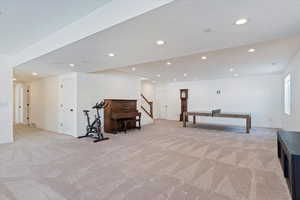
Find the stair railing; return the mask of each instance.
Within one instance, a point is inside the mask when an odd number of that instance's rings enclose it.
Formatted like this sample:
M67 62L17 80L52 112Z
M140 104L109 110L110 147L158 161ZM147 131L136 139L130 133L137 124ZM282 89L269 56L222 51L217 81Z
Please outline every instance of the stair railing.
M148 105L150 106L146 106L150 108L148 109L146 109L145 106L144 107L142 103L141 105L141 109L148 115L152 118L153 118L153 102L148 100L142 93L141 95L143 102L144 102Z

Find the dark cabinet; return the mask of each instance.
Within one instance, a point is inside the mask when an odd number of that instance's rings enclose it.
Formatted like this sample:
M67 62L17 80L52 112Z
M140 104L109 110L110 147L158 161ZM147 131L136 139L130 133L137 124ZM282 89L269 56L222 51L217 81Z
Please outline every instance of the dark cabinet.
M286 179L291 195L293 200L300 200L300 133L296 132L289 132L281 130L277 133L278 156L279 159L283 170L283 174Z

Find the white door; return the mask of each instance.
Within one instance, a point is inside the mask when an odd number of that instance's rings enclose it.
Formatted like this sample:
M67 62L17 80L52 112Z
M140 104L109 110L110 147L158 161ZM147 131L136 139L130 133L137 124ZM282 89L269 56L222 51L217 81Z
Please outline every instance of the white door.
M24 107L23 109L24 101L24 89L22 85L21 84L17 84L15 87L15 123L18 124L24 123Z
M158 113L158 118L161 119L167 119L168 117L168 100L167 89L161 88L157 89L157 91Z
M69 135L76 136L76 132L75 134L76 128L76 82L75 78L63 78L65 79L61 79L60 90L60 127L61 133Z

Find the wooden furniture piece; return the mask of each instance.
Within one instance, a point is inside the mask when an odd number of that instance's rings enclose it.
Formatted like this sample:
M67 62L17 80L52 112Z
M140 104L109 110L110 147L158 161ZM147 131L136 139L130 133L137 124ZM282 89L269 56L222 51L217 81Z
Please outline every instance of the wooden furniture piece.
M180 91L181 107L180 121L183 121L184 116L184 112L187 112L188 104L188 89L181 89ZM185 119L188 120L188 118Z
M277 134L278 157L280 161L283 171L284 177L285 177L291 194L293 200L300 200L300 133L298 132L289 132L281 130L279 130Z
M127 131L127 129L140 128L141 126L141 113L138 112L137 107L137 100L114 99L105 99L105 102L107 105L104 110L104 131L107 133L115 133L115 134L119 131ZM136 125L137 123L138 121L138 126Z
M196 116L214 117L231 118L238 118L245 119L246 121L246 132L249 133L251 128L251 114L245 113L236 113L230 112L223 113L219 108L218 110L208 111L189 112L185 112L183 116L184 116L183 123L183 127L186 127L186 123L188 118L188 116L193 116L193 122L195 125L196 121Z

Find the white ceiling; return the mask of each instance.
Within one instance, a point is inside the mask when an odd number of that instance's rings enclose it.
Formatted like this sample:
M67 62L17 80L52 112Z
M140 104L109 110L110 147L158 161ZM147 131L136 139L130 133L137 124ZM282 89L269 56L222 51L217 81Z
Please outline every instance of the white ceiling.
M106 30L98 33L17 67L15 72L18 79L32 80L31 72L37 72L43 77L74 71L92 72L150 62L189 55L201 52L210 52L209 56L214 54L214 50L236 47L300 34L300 0L294 0L277 1L271 0L229 0L223 3L218 0L176 0L176 1ZM210 65L220 66L223 58L233 62L224 62L224 70L227 65L238 65L242 62L245 62L240 73L259 74L270 72L280 71L289 58L299 46L297 42L286 46L282 44L273 48L280 48L269 53L258 50L255 55L259 55L257 62L250 62L244 57L235 58L243 55L238 50L215 52L221 59L214 61L209 58ZM234 25L235 20L240 18L248 18L250 23L240 26ZM141 75L153 76L152 72L159 73L154 69L147 72L145 65L141 67L146 69ZM162 46L155 45L155 41L160 39L166 41L166 45ZM212 79L222 76L212 70ZM269 67L266 63L279 62L275 67ZM269 42L263 50L273 50ZM116 53L115 57L106 56L109 52ZM71 69L67 64L73 63L77 66ZM209 29L213 30L208 33L203 30ZM176 75L170 74L169 80ZM239 60L235 62L232 57ZM178 77L183 72L179 71Z
M153 81L160 82L189 81L211 79L216 79L232 77L237 73L239 77L244 76L249 76L271 74L281 73L285 68L289 61L295 54L296 52L300 51L300 36L264 42L233 48L195 54L187 56L153 62L135 65L133 66L120 68L118 70L146 78ZM249 54L248 50L253 48L257 51ZM204 56L208 58L205 60L201 59ZM167 65L167 61L171 63L171 65ZM235 71L229 71L232 67ZM184 76L185 73L188 76ZM132 70L134 67L135 71Z
M1 34L0 41L0 54L14 54L32 44L44 38L52 33L73 22L83 17L99 7L100 7L112 0L86 0L82 1L66 0L51 0L47 1L29 0L0 0L0 22L1 26L0 30Z

